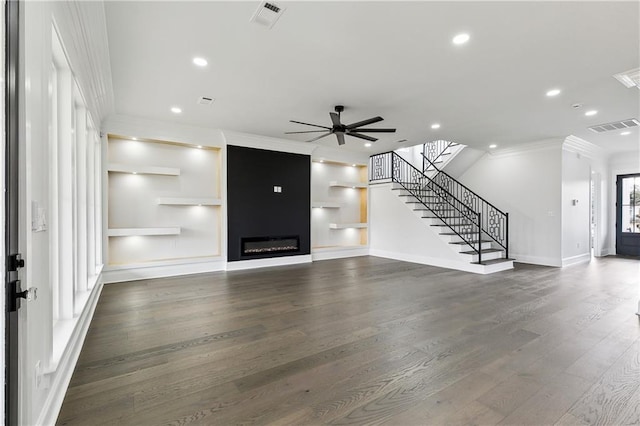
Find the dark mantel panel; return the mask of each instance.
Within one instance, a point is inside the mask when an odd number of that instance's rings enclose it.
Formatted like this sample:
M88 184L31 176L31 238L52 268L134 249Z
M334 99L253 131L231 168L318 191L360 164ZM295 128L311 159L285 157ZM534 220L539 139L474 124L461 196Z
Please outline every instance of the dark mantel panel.
M310 157L305 155L234 146L227 146L228 261L310 254ZM299 237L299 250L276 251L263 253L242 254L242 238L277 238L279 237ZM282 192L275 192L274 187L280 187Z

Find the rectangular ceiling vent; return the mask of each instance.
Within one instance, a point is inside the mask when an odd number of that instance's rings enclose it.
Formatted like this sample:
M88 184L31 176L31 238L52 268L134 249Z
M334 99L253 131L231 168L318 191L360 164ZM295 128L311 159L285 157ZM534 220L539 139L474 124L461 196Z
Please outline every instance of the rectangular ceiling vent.
M622 83L625 87L630 88L635 86L640 89L640 67L635 69L629 70L625 72L613 75L614 77Z
M201 105L205 105L208 106L212 104L214 100L214 98L202 96L198 98L197 104Z
M257 9L254 13L250 20L250 21L267 27L271 29L283 13L285 8L276 4L272 2L262 1Z
M622 121L607 123L589 127L589 129L596 133L601 133L610 131L614 131L628 128L632 127L636 127L640 125L640 122L636 119L627 119Z

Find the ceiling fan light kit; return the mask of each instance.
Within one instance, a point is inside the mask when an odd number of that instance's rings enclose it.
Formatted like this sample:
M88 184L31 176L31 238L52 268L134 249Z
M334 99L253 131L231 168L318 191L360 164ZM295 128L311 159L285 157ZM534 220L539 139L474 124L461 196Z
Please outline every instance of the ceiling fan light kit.
M350 124L342 124L341 119L341 114L344 110L344 106L337 104L334 108L335 112L329 112L332 123L332 127L313 124L292 120L289 122L320 128L325 130L318 130L291 132L285 132L285 134L321 133L320 135L307 141L308 142L314 142L329 135L334 134L337 138L339 145L345 145L345 135L363 139L372 142L378 141L378 139L361 133L394 133L397 129L385 128L362 128L365 126L382 121L384 119L379 116Z

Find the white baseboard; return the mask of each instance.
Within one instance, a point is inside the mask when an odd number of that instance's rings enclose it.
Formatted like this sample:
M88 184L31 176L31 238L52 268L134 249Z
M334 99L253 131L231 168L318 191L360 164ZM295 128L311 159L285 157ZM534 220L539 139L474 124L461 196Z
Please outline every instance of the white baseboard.
M276 266L294 265L295 264L308 263L312 262L312 255L301 255L297 256L287 256L271 258L227 262L226 267L226 271L233 271L258 268Z
M545 266L560 267L562 266L562 260L560 259L548 257L532 256L514 253L510 253L509 257L515 259L515 262L530 264Z
M336 259L343 258L363 256L369 255L369 250L368 246L355 246L351 247L342 247L320 248L312 249L312 257L313 261Z
M583 254L575 256L564 258L562 260L562 265L563 267L577 264L582 263L589 262L591 259L591 254L589 253L583 253Z
M374 256L403 261L456 270L467 272L482 274L486 273L483 265L475 265L470 263L440 258L436 258L424 256L417 256L405 253L391 252L383 250L373 249L369 249L369 255Z
M221 271L225 270L226 260L220 257L218 260L202 261L195 261L188 263L176 263L158 264L146 266L137 265L127 266L108 266L103 273L103 281L105 284L112 283L157 278Z
M104 285L99 274L96 283L91 292L84 310L80 315L75 326L68 344L61 357L59 363L55 366L55 370L45 375L45 381L49 381L49 390L36 424L39 425L55 425L58 416L67 390L78 359L101 293Z

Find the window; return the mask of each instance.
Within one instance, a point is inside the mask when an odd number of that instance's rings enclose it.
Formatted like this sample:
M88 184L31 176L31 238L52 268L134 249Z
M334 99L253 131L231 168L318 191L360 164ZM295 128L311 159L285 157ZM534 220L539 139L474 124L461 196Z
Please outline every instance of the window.
M622 178L622 190L621 207L622 221L621 232L626 233L640 233L640 176L631 176L629 177Z

